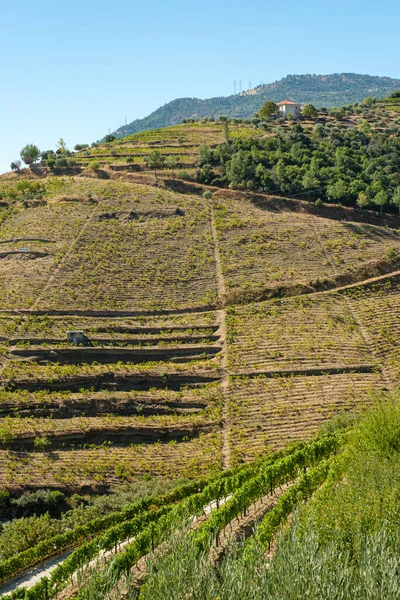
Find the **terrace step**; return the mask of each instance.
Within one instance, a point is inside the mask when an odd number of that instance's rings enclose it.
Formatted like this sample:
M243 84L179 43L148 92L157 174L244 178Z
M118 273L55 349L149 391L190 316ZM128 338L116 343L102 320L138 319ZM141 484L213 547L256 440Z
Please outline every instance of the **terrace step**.
M0 417L4 418L5 416L20 418L33 417L37 418L48 417L59 419L68 419L79 416L86 416L99 417L108 415L131 416L143 416L177 414L194 414L206 409L208 405L206 401L201 401L196 398L188 398L174 397L175 392L170 392L171 396L167 398L163 397L156 397L150 392L147 398L143 395L125 396L121 397L121 393L110 393L105 397L96 398L96 394L67 398L63 397L42 401L32 397L14 402L0 402Z
M127 338L97 338L92 336L87 338L84 345L86 347L95 344L105 347L110 346L117 346L121 344L132 346L140 346L144 344L155 346L159 343L169 343L196 344L206 341L211 342L220 340L219 335L208 335L200 336L183 335L181 336L170 336L143 338L144 337ZM66 338L13 338L9 340L10 344L14 345L27 343L32 346L66 344Z
M256 378L261 377L272 378L298 376L310 376L337 375L348 373L374 373L380 370L377 365L371 364L357 364L359 365L345 366L329 366L318 368L291 369L287 370L254 371L250 372L237 372L231 375L234 378Z
M194 426L188 425L182 425L174 427L161 427L139 426L108 429L93 428L85 431L71 432L45 436L49 443L45 451L57 449L69 450L71 446L79 445L83 447L94 444L99 445L107 443L114 446L123 447L132 444L154 444L158 442L167 443L173 440L180 442L184 442L197 437L202 433L210 433L214 427L212 422ZM0 449L31 451L35 449L36 434L28 434L23 437L16 438L5 443L0 443Z
M142 391L149 390L153 388L157 389L172 390L178 391L184 388L189 388L202 386L220 381L220 373L210 374L197 374L193 375L169 373L162 375L157 375L142 373L131 375L121 375L107 372L99 375L92 375L67 378L56 380L54 378L48 379L22 380L15 380L3 381L3 386L8 390L23 390L32 391L45 390L49 391L66 390L73 392L78 392L81 390L100 391L104 390L121 391Z
M189 360L194 360L202 358L212 358L221 351L221 346L189 346L169 349L155 347L135 349L108 347L96 348L98 347L50 348L46 349L40 348L11 348L10 355L14 357L28 358L36 362L46 361L51 362L74 364L78 364L96 362L102 364L110 364L120 362L140 363L145 362L185 362Z

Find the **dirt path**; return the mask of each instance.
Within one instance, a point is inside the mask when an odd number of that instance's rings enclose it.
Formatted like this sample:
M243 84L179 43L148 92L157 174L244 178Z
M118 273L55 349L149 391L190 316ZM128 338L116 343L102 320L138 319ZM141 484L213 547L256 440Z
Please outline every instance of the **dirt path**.
M17 577L0 587L0 597L5 594L9 594L18 588L23 588L30 589L44 577L49 577L53 570L69 556L73 550L71 549L62 554L47 561L42 565L38 565L27 571L22 575Z
M400 270L395 271L363 280L350 284L331 289L313 293L312 296L321 295L332 294L340 292L359 287L367 286L368 285L396 277L400 276Z
M227 333L226 320L226 309L222 308L216 312L217 320L220 326L219 331L221 347L221 364L223 376L221 380L222 402L221 418L222 424L222 449L223 469L229 469L231 464L230 439L228 407L229 384L228 361ZM213 203L211 199L210 206L211 231L214 243L214 251L216 271L219 304L223 307L226 294L226 287L223 273L218 234L215 221L215 215Z

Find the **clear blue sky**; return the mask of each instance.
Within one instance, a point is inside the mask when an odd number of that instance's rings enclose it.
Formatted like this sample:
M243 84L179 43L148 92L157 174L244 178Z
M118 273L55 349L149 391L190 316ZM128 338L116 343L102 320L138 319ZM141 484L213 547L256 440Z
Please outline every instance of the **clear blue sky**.
M400 77L398 24L400 19L400 3L396 0L381 0L377 4L362 0L336 0L332 2L289 0L249 0L245 2L218 0L192 3L179 0L140 2L136 0L70 0L66 2L43 0L39 1L2 2L0 22L0 133L0 172L8 170L10 162L18 157L20 148L28 142L36 143L42 150L53 148L59 137L63 137L71 148L77 143L91 142L123 124L126 115L129 121L145 116L163 104L177 97L209 97L233 93L233 79L243 80L243 87L274 81L288 74L353 72Z

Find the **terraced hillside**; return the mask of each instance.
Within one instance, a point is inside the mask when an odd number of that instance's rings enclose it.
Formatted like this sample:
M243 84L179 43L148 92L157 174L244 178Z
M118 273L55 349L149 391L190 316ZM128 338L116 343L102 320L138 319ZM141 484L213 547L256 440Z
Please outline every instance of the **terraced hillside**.
M2 289L0 321L1 366L0 413L0 464L2 487L17 491L47 487L75 490L93 490L150 475L163 475L172 478L202 476L313 435L324 419L369 401L369 391L395 386L398 378L396 340L389 334L398 316L395 309L397 256L400 248L397 217L387 217L381 225L377 219L350 209L342 221L343 210L335 207L316 214L304 203L211 188L212 198L202 196L204 188L192 186L189 193L176 193L150 177L147 184L131 181L132 173L119 173L117 181L85 171L85 176L4 179L2 188L9 205L2 208L0 274ZM177 131L167 130L125 140L122 144L147 153L152 145L165 149L176 141ZM223 124L189 124L185 129L190 153L201 139L220 143ZM27 196L19 181L36 182L41 198ZM65 339L68 330L83 330L85 338L78 346ZM373 288L358 283L381 272L389 274ZM237 124L234 135L248 136L252 128ZM372 318L374 311L382 311L382 320ZM334 292L345 284L357 287Z

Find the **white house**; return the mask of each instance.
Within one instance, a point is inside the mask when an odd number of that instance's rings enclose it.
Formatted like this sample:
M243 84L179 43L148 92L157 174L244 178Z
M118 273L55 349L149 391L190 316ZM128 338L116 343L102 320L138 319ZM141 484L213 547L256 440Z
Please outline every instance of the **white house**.
M294 118L299 118L301 115L301 105L288 99L277 103L277 105L282 116L288 117L290 114Z

